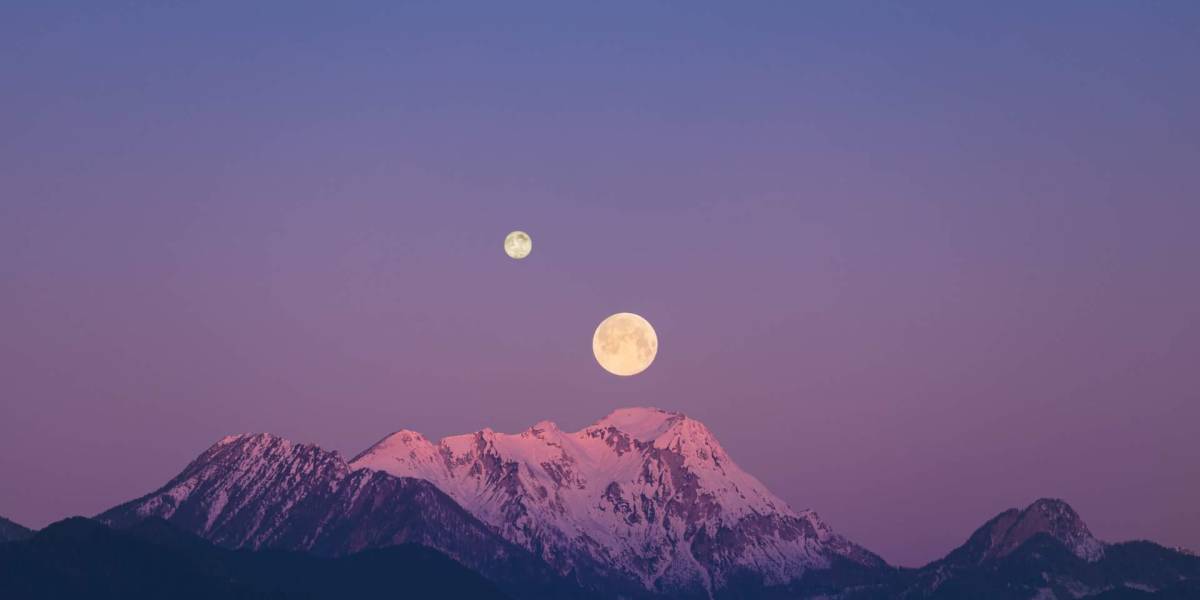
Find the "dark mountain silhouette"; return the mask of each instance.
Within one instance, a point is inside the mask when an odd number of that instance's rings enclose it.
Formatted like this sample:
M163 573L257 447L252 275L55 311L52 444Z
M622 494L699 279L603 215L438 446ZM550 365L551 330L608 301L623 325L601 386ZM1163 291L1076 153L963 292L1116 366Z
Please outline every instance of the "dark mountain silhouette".
M400 599L459 598L498 600L507 598L487 580L440 553L426 547L403 545L333 559L292 552L256 552L224 550L153 518L125 531L114 530L96 521L74 517L49 526L29 539L0 545L0 597L31 600L88 599L138 600L142 599L335 600L346 598L393 598Z
M1074 510L1062 500L1041 499L1023 510L1012 509L1002 513L982 526L961 546L942 559L915 571L906 571L901 578L903 590L897 597L946 599L967 598L1006 600L1038 598L1200 598L1200 558L1143 541L1108 544L1096 540Z
M949 554L944 561L950 564L978 564L1007 556L1036 535L1043 534L1050 536L1065 546L1078 558L1093 562L1103 557L1105 545L1094 537L1083 521L1073 509L1063 501L1055 499L1039 499L1024 510L1010 509L997 516L978 529L965 544Z
M9 541L13 541L27 539L33 535L33 531L25 527L3 517L0 517L0 543Z

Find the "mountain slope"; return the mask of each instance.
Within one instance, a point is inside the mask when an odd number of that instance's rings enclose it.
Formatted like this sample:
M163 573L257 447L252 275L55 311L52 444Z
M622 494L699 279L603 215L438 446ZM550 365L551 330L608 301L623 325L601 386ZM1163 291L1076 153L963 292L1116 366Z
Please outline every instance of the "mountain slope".
M1143 598L1161 594L1165 597L1200 597L1189 594L1200 591L1200 559L1147 542L1106 544L1096 539L1076 512L1062 500L1040 499L1023 510L1011 509L990 520L972 534L968 541L942 559L905 576L907 581L896 595L907 598L968 598L1010 600L1095 597L1102 594L1104 598Z
M506 538L536 553L564 573L573 572L587 585L598 586L621 580L629 585L674 595L707 597L737 582L752 580L763 586L782 586L813 570L828 569L839 560L869 569L889 569L880 558L836 534L812 511L795 511L736 465L704 425L681 414L646 408L621 409L577 432L563 432L551 422L540 422L522 433L509 435L487 429L471 434L448 437L435 444L416 432L404 430L388 436L350 462L355 471L377 471L429 480Z
M226 548L301 550L324 556L342 556L366 550L404 544L418 544L437 549L501 585L505 590L518 590L527 597L569 597L577 592L565 584L550 568L527 551L502 539L427 481L368 471L351 472L340 456L311 445L293 443L269 434L228 436L210 448L161 489L97 516L100 521L123 529L149 518L159 518Z
M967 543L950 554L946 560L977 563L1006 556L1035 535L1046 534L1059 541L1080 559L1093 562L1103 557L1105 545L1094 537L1078 514L1066 503L1060 500L1043 498L1036 501L1024 510L1010 509L995 517L974 533Z
M27 539L33 535L33 531L10 520L0 517L0 543L9 541L13 541Z
M29 540L0 546L0 597L31 599L212 599L337 600L350 597L448 598L502 599L506 597L483 578L438 552L419 546L405 545L330 560L292 552L235 552L221 549L174 529L162 521L149 520L126 531L112 530L97 521L75 518L53 524Z
M563 432L547 421L512 436L487 430L432 442L409 430L392 434L347 464L338 454L264 434L231 436L215 444L160 490L101 514L101 520L144 538L159 518L229 549L306 551L320 557L343 557L410 544L434 548L476 571L517 599L587 597L575 581L601 598L756 600L807 598L973 598L977 599L1199 597L1200 558L1143 541L1108 545L1096 539L1076 512L1062 500L1041 499L1022 510L1006 510L987 522L945 558L920 569L893 569L874 555L833 532L812 511L794 511L736 465L704 425L685 416L652 409L623 409L578 432ZM261 561L253 568L282 578L299 563L290 559L277 570ZM257 582L253 573L232 569L219 584ZM385 559L367 570L388 568Z

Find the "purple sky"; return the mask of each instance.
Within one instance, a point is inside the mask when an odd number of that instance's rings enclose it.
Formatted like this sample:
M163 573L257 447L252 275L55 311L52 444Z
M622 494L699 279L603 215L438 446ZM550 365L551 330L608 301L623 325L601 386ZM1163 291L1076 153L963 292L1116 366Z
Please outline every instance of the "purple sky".
M155 488L225 433L265 430L352 454L398 428L439 436L481 429L518 431L544 418L574 430L621 406L652 405L684 412L707 423L738 462L796 508L813 507L838 530L896 563L914 565L941 556L998 511L1044 496L1063 497L1106 539L1142 538L1200 548L1200 76L1200 5L1195 2L884 6L790 3L669 8L642 3L464 9L431 2L361 4L354 11L207 3L50 3L17 0L0 9L0 514L35 527L72 514L91 514ZM591 358L590 335L601 318L618 311L640 312L657 327L661 347L655 365L634 379L607 376ZM503 256L501 239L515 227L532 233L535 253L519 264Z

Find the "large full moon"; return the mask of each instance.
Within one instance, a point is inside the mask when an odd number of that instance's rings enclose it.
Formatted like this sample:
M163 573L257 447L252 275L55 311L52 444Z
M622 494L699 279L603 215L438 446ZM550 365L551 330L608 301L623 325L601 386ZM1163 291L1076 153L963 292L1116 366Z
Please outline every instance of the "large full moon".
M504 249L507 255L514 259L522 259L530 254L532 247L531 237L527 233L518 230L510 232L506 237L504 241Z
M611 373L621 376L630 376L641 372L650 366L656 356L658 343L656 334L650 323L639 315L625 312L612 315L603 320L596 329L593 339L593 352L600 366Z

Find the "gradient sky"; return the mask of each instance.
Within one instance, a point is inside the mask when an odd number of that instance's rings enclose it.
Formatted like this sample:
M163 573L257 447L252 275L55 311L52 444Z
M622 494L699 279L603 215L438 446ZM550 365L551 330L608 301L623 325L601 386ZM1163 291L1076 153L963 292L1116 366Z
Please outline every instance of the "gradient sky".
M836 529L898 564L915 565L944 554L995 513L1048 495L1067 499L1103 539L1146 538L1200 548L1200 2L871 3L536 3L522 7L388 1L334 9L326 3L17 2L0 6L0 514L35 527L74 514L91 514L154 489L225 433L265 430L352 454L400 427L437 437L489 427L515 433L544 418L573 431L622 406L651 405L684 412L707 423L737 461L796 508L814 508ZM640 312L657 327L661 349L651 369L629 380L604 374L591 356L590 335L601 318L618 311ZM501 239L515 227L532 233L535 253L519 264L504 257Z

